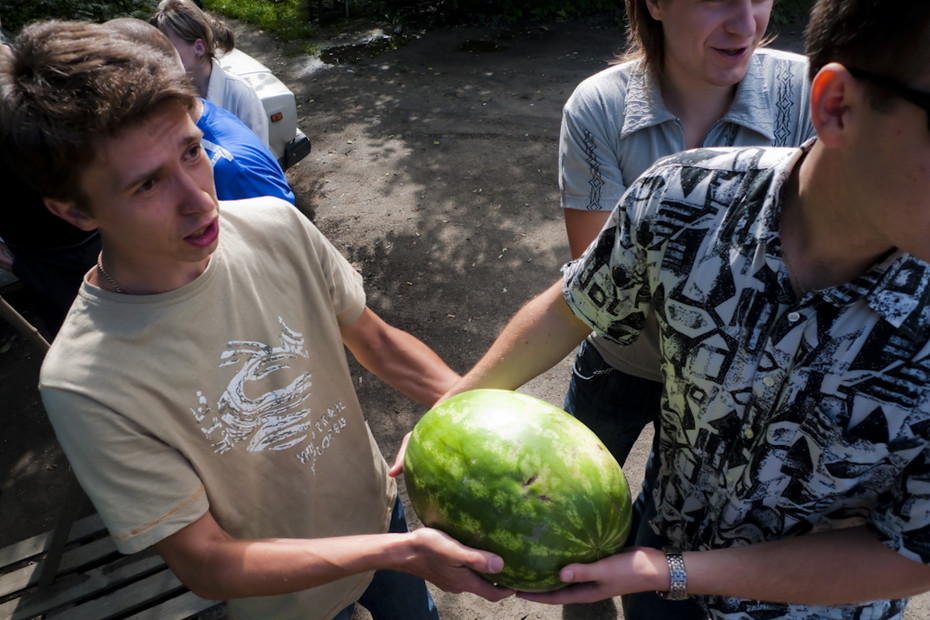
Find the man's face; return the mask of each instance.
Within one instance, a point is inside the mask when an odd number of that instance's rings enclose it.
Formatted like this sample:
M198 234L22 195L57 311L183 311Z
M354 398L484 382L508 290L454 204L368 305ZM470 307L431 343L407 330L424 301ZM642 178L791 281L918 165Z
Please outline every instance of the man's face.
M202 135L181 103L172 102L164 105L144 121L98 143L94 162L85 170L80 183L93 222L102 232L106 259L123 287L134 292L159 292L173 289L185 284L202 271L218 242L218 205L213 182L212 168L201 146Z
M675 81L679 88L688 88L690 84L704 83L719 86L732 86L742 80L748 68L751 56L765 33L771 13L773 0L647 0L652 18L662 23L665 44L664 69L666 76Z
M851 151L853 156L846 166L847 181L859 189L861 194L871 199L873 203L860 207L861 216L865 221L865 228L871 230L876 242L887 247L896 247L926 261L930 261L930 133L928 111L913 103L893 95L892 105L889 109L877 110L867 103L861 107L862 113L856 121L857 135ZM930 94L930 71L923 78L907 83L910 88Z

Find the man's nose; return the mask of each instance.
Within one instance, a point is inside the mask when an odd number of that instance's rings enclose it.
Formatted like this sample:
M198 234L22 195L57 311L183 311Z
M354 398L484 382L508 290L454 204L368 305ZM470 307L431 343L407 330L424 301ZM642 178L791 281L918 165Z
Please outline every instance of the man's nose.
M209 211L215 209L215 192L213 192L212 177L209 184L205 185L203 180L194 175L185 173L181 175L178 186L179 196L179 207L183 213L199 213Z

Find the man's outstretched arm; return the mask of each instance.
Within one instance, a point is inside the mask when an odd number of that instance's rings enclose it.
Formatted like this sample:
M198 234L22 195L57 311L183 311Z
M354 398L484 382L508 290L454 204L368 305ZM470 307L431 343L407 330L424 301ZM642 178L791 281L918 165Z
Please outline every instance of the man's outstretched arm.
M683 553L689 593L770 601L802 605L830 605L853 604L880 599L904 598L930 590L930 567L912 560L886 547L865 526L860 526L738 547ZM638 546L591 564L570 564L562 569L561 578L572 586L548 593L519 593L520 598L542 603L561 604L591 602L629 593L668 590L669 571L664 551Z
M366 307L360 317L350 324L341 328L343 342L357 360L367 369L397 390L423 405L432 406L460 377L427 345L407 332L390 325L370 309Z
M561 279L531 301L517 312L479 362L440 398L440 402L456 394L473 389L515 389L556 365L591 333L591 329L573 314L562 295L562 283ZM389 472L393 477L403 473L403 462L409 434L405 437Z
M556 365L591 333L591 328L575 316L567 304L562 293L562 280L560 279L518 311L510 321L487 352L469 372L444 395L443 399L466 390L482 388L515 389Z
M406 572L423 578L451 593L471 592L493 601L508 597L513 591L495 587L473 571L496 573L503 567L500 556L463 546L438 530L422 528L412 532L346 536L333 538L238 540L227 534L208 512L199 519L157 543L155 548L184 585L203 598L220 600L256 596L280 595L318 586L352 575L369 571L386 569Z

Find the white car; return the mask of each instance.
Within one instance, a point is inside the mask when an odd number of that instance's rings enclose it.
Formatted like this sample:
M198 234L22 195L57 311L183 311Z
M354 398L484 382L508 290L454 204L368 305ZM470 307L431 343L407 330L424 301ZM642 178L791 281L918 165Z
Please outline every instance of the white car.
M223 69L246 80L256 91L265 108L269 122L269 146L282 167L286 169L298 162L310 153L311 147L310 139L297 127L297 109L295 96L267 67L241 50L234 48L231 52L216 56Z

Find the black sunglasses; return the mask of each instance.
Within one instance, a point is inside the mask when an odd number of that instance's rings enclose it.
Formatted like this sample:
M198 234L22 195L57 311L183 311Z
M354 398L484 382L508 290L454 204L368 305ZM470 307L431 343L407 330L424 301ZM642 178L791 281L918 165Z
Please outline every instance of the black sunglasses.
M850 67L846 69L856 78L868 81L891 93L916 105L924 110L928 118L928 131L930 131L930 93L914 89L902 82L898 80L859 69Z

